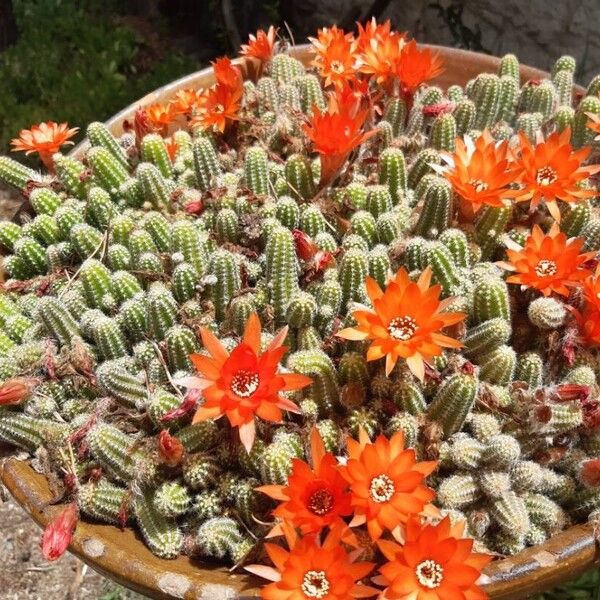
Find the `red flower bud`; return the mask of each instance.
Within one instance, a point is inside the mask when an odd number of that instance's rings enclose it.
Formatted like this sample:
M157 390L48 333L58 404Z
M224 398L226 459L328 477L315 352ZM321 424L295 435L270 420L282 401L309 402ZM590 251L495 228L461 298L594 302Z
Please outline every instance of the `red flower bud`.
M189 391L180 405L164 414L160 419L161 422L167 422L184 416L190 412L195 408L200 397L200 391L194 389Z
M19 404L29 396L31 391L31 386L37 381L33 379L15 378L6 381L0 388L0 406L13 405Z
M66 506L63 511L50 521L46 527L43 534L41 544L42 553L45 559L49 561L54 561L61 557L66 551L72 540L74 531L78 521L79 516L76 504L73 503Z
M589 386L578 384L564 384L557 386L555 394L557 399L560 401L573 401L571 400L586 401L589 397L592 391Z
M296 252L299 258L306 261L311 260L316 254L318 249L310 237L300 230L296 229L293 232L293 236L296 248Z
M171 467L177 466L182 460L184 452L184 447L180 440L174 437L166 430L162 430L159 435L159 441L158 445L160 454L166 464Z
M425 116L433 116L433 117L452 112L455 107L455 103L450 101L446 101L428 105L423 107L422 111Z
M580 474L580 478L583 483L588 487L600 487L600 459L592 459L584 462L581 469Z
M136 138L137 143L139 144L145 135L154 131L154 127L153 127L147 112L145 108L141 107L135 111L133 127L135 132Z
M332 253L327 251L317 251L314 258L315 268L318 271L322 271L328 268L333 265L335 261L334 257Z
M192 201L187 203L184 208L187 213L190 214L201 214L204 208L203 203L200 199L196 201Z

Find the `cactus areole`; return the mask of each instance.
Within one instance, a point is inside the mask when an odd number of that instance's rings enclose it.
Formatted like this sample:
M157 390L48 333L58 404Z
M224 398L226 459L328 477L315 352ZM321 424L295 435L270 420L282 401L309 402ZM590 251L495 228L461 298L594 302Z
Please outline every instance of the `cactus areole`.
M63 154L77 128L48 121L19 132L12 149L39 156L42 172L0 156L0 179L29 199L30 215L0 225L0 246L5 277L0 296L0 441L39 457L63 507L50 521L43 540L44 555L53 560L78 543L78 528L97 522L137 529L150 552L166 562L185 554L265 578L262 598L343 600L368 597L435 599L488 597L481 572L494 573L493 556L516 555L600 514L600 306L599 101L600 79L596 77L583 97L572 93L575 60L561 56L547 79L521 83L518 58L507 54L494 72L476 73L443 89L435 84L444 69L443 55L372 19L352 34L334 26L319 30L302 57L275 27L250 36L239 60L217 59L211 86L176 89L165 102L142 106L112 129L98 122L87 125L87 147Z

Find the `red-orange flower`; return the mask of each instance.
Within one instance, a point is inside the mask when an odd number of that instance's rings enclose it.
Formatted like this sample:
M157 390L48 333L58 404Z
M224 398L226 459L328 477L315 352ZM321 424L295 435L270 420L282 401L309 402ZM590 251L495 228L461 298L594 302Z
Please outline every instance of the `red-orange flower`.
M173 104L169 103L165 104L155 103L145 107L146 116L150 124L153 129L162 133L165 133L168 127L175 119L177 115Z
M248 571L273 582L265 586L261 591L261 599L266 600L302 600L306 599L335 600L348 600L373 596L378 593L376 589L359 583L374 567L374 563L362 562L355 562L355 555L349 555L341 544L343 529L336 528L329 532L321 545L313 534L299 539L291 528L286 528L286 535L290 552L278 545L266 543L265 548L275 568L262 565L249 565L245 567Z
M178 148L179 150L179 145L176 140L173 136L164 139L165 144L170 160L174 161L177 154Z
M321 164L321 185L328 184L341 168L353 149L375 134L375 129L365 133L362 128L367 117L368 110L357 110L356 104L354 100L349 104L340 102L333 94L326 110L322 111L315 106L308 122L303 125L304 132L313 143L315 151L320 154Z
M477 584L483 567L492 560L492 556L472 552L473 539L463 539L464 522L452 526L448 516L436 525L427 524L423 525L418 518L411 518L406 525L403 546L387 540L380 540L378 544L381 551L389 561L379 569L381 576L374 579L377 583L386 586L384 600L485 600L488 596Z
M393 530L400 524L430 508L429 504L435 497L435 492L424 484L426 477L434 471L437 466L437 462L417 462L414 449L404 449L404 437L402 432L395 433L389 440L381 434L372 444L365 432L361 429L358 442L352 439L348 439L348 458L346 466L342 468L342 474L349 484L352 495L351 503L354 509L354 518L351 525L361 525L366 523L369 534L373 540L379 539L385 530Z
M261 324L258 316L253 312L247 323L242 341L229 353L211 331L202 327L200 331L203 343L210 356L193 353L190 357L200 376L180 380L189 388L202 390L205 402L196 412L193 422L226 416L232 426L238 427L242 443L247 450L251 449L255 436L255 415L270 422L279 422L282 418L282 410L298 412L298 407L280 392L298 390L310 384L312 380L304 375L278 372L279 362L288 349L282 345L287 333L287 326L278 333L264 352L260 353Z
M584 189L579 185L591 175L600 171L600 165L581 166L591 153L591 148L585 147L575 151L570 143L571 130L567 127L562 133L554 132L546 140L533 145L523 133L519 133L520 143L520 153L518 157L518 163L521 168L520 180L524 187L516 201L531 201L531 208L535 210L543 199L550 213L555 220L560 222L560 211L556 200L561 200L568 203L576 203L582 199L596 196L596 191Z
M355 78L357 71L357 42L351 33L347 34L335 25L333 27L320 29L317 38L309 38L317 52L312 64L319 69L320 75L325 81L326 86L333 85L339 88L344 86L347 82Z
M278 30L273 26L270 26L267 32L261 29L256 32L256 35L250 34L248 44L241 45L241 54L245 56L256 58L264 62L271 60L273 56L275 45L275 38Z
M424 364L434 356L440 355L443 347L458 348L462 345L454 339L439 332L444 328L464 320L466 314L457 312L441 312L451 303L453 299L439 300L441 289L439 285L430 286L432 273L429 267L421 275L416 283L411 281L406 270L402 267L391 280L383 292L374 279L367 277L365 286L374 308L362 307L352 313L358 324L357 327L343 329L337 335L345 339L354 340L373 340L367 352L367 360L371 361L386 357L386 372L389 376L399 358L406 360L408 367L420 380L424 380Z
M73 503L68 505L55 517L49 522L44 531L41 542L42 553L45 559L49 561L54 561L61 557L66 551L72 540L74 531L79 517L77 505Z
M583 282L582 289L585 302L581 312L572 307L568 307L577 320L581 342L588 346L596 346L600 345L600 267L598 267L595 273L588 276Z
M434 78L443 72L443 65L440 57L429 49L419 49L415 40L412 40L403 46L400 56L397 62L396 72L400 80L403 89L407 92L411 94L422 84Z
M534 288L546 297L554 293L568 297L570 292L569 288L581 283L591 272L582 265L593 257L594 253L579 254L585 240L578 238L567 239L566 235L559 230L559 226L555 222L548 234L544 234L542 230L538 225L534 226L531 233L522 249L507 249L508 262L499 263L502 267L515 273L507 278L507 282L521 285L526 288Z
M54 170L52 156L59 151L60 147L64 145L72 144L75 142L69 141L79 130L79 128L69 128L67 123L58 124L51 121L34 125L28 130L24 129L19 132L19 138L11 139L12 151L23 151L28 155L32 153L38 153L43 163L50 171Z
M294 459L292 463L292 469L286 486L270 485L259 487L259 490L280 502L273 514L298 529L304 534L319 533L323 528L342 524L341 518L352 514L348 485L339 470L337 459L325 450L322 439L315 427L311 434L312 468L302 460Z
M221 57L212 63L214 74L218 85L222 85L233 91L241 91L243 84L243 78L240 68L233 64L231 60L227 57Z
M456 138L456 148L454 153L444 153L443 158L449 166L440 168L441 173L451 184L464 203L464 213L469 214L478 212L482 206L501 207L507 205L515 195L515 191L508 187L514 180L518 172L514 165L509 162L507 142L497 144L486 129L474 144L470 137L466 136L464 140L460 138Z
M158 441L158 445L160 456L168 466L173 467L179 465L184 455L184 447L181 441L173 436L166 430L162 430L159 435Z
M197 107L200 100L200 91L190 88L186 88L176 92L170 102L173 107L173 111L177 114L183 114L190 117Z
M242 88L232 89L225 85L219 84L211 88L203 91L199 105L199 112L191 121L191 126L198 126L205 130L216 128L223 133L229 123L238 119L238 114L242 92Z

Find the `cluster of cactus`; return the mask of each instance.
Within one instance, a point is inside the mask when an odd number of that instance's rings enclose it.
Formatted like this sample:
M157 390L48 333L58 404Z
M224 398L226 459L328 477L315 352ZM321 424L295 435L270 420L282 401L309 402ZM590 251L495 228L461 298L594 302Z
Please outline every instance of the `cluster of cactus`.
M421 86L410 107L399 98L387 98L377 130L333 185L319 189L319 163L303 149L300 119L315 106L326 106L326 94L317 77L291 56L278 53L257 82L245 82L237 140L222 145L220 135L182 129L172 134L178 149L170 156L165 139L155 132L133 142L131 132L117 139L99 122L87 127L89 146L81 158L56 154L54 175L42 175L6 157L0 159L0 180L29 195L32 214L20 222L0 222L0 244L7 281L0 299L0 384L18 376L37 381L24 405L0 407L0 440L33 453L43 445L57 474L76 470L75 496L83 515L105 523L135 523L152 552L169 559L185 550L234 563L243 560L264 532L273 504L254 488L262 484L285 484L293 459L307 457L306 432L316 425L328 451L340 454L347 436L403 433L420 457L438 459L441 465L431 481L444 512L467 520L470 533L488 549L508 555L541 541L600 507L600 491L587 487L580 476L583 465L600 452L600 436L583 428L583 408L576 402L558 402L552 393L560 383L587 385L596 394L600 363L592 352L581 352L571 369L551 360L552 343L566 334L567 312L560 299L540 298L509 285L495 261L503 259L507 241L523 239L509 208L484 208L471 226L461 228L455 219L456 199L451 185L433 170L443 151L453 151L456 136L476 137L486 127L498 141L571 127L574 147L594 143L587 114L600 114L599 81L594 79L585 98L573 107L572 86L575 64L565 56L557 62L550 79L520 86L517 58L504 56L497 74L481 74L463 87ZM282 324L289 326L284 367L312 378L313 383L294 398L302 412L276 426L260 423L252 451L247 454L222 420L192 424L177 379L194 372L188 355L202 350L198 327L210 327L228 349L235 346L253 312L261 317L265 346ZM381 285L402 266L415 278L428 266L454 310L467 312L466 328L458 334L464 347L438 356L422 383L400 362L388 377L380 361L367 362L364 345L334 337L343 324L351 325L354 303L369 303L364 280L369 275ZM600 214L593 199L564 214L563 229L585 239L587 251L600 251ZM158 434L165 429L184 446L184 458L175 468L163 462L157 449ZM316 264L298 251L297 234L305 236L330 260ZM432 105L448 107L436 117L426 109ZM73 455L64 451L67 438L76 447ZM541 401L547 418L536 418Z

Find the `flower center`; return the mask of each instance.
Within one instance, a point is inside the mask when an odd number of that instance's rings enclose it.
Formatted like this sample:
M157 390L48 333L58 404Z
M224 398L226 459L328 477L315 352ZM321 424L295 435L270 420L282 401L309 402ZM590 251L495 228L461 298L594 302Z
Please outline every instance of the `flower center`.
M422 586L430 589L434 589L440 586L443 579L443 568L436 562L432 560L425 560L416 567L416 575L417 579Z
M301 588L304 594L308 598L316 598L318 599L323 598L328 594L330 587L329 582L324 571L309 570L304 576Z
M380 503L389 501L395 493L395 487L393 482L385 473L371 479L370 488L370 495L373 501Z
M307 504L310 511L315 514L321 516L327 514L332 510L334 503L334 498L330 491L324 488L322 488L315 491L310 497Z
M388 331L391 337L398 340L407 341L413 337L417 329L416 321L411 316L405 316L401 317L397 317L391 320L388 326Z
M259 378L257 373L241 370L236 372L231 381L230 388L235 394L243 398L249 397L259 388Z
M487 190L489 185L485 182L479 179L470 179L469 184L474 188L477 193L482 192Z
M535 269L536 274L540 277L550 277L556 275L558 269L554 261L544 259L539 261Z
M338 74L342 74L344 71L344 66L342 62L338 60L335 60L331 61L331 69L334 73Z
M225 108L223 104L216 104L213 109L213 113L220 114L224 113L225 112Z
M541 168L537 170L536 179L538 185L545 186L549 185L553 183L557 180L557 173L552 167L546 166Z

